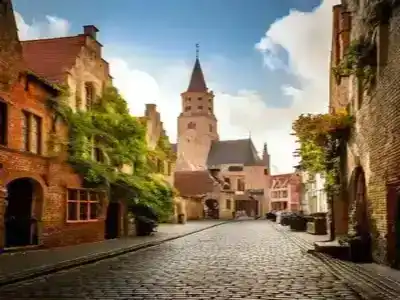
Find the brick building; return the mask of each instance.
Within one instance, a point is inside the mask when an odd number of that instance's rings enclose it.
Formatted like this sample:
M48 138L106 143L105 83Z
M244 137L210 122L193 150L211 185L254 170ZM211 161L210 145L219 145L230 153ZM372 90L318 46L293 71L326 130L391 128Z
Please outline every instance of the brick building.
M287 174L271 175L270 201L269 204L269 210L280 210L293 211L295 212L300 210L301 183L301 179L299 175L295 173L291 173Z
M269 181L269 165L270 157L265 143L263 157L259 156L251 139L229 140L220 140L218 132L217 119L214 113L214 93L208 89L200 63L197 56L187 90L181 94L182 102L182 111L178 118L178 139L176 147L177 154L175 186L192 195L202 195L202 201L205 211L209 211L214 217L231 218L236 210L246 211L249 216L263 215L268 209ZM189 184L185 179L188 175L194 178L202 178L204 182L192 181L194 192L188 192L188 188L183 188L184 183L178 182L182 180ZM210 187L200 191L193 185L206 186L211 177L219 187L219 191ZM212 170L209 175L203 175Z
M396 1L367 1L343 0L341 5L333 7L333 36L331 66L338 66L352 43L364 42L363 62L372 69L375 80L366 81L363 77L354 75L340 76L331 75L331 111L341 107L347 107L356 118L356 123L352 131L343 157L345 176L343 186L346 193L342 193L342 201L335 201L335 219L337 234L343 234L354 231L354 226L359 225L362 231L371 233L373 244L372 254L376 262L399 266L400 240L400 196L398 192L400 185L400 170L398 166L400 155L399 123L400 119L400 79L398 75L400 68L400 8Z
M107 233L106 221L108 201L105 191L82 188L81 178L65 163L66 151L54 144L54 138L67 139L68 134L66 125L54 118L54 114L47 107L48 97L57 97L59 92L56 84L68 85L72 93L69 99L71 108L84 110L109 81L108 65L101 57L101 46L95 39L96 27L87 25L83 34L71 37L19 42L11 1L1 1L0 9L4 14L0 19L0 31L2 35L0 50L1 81L0 92L0 178L1 188L4 192L0 201L0 248L7 247L32 245L55 246L102 240ZM114 212L112 228L123 228L119 210Z

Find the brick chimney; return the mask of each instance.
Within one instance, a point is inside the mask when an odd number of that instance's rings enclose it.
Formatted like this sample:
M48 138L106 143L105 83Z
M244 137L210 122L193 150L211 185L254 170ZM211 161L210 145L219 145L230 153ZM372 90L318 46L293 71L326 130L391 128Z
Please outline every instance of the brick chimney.
M99 31L94 25L85 25L84 27L83 25L84 33L85 35L90 36L95 40L96 40L96 36Z

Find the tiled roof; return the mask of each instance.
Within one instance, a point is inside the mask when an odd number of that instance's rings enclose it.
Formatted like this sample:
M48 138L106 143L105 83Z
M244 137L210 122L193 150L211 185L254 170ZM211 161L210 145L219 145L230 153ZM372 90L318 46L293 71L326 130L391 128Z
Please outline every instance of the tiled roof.
M216 141L212 143L210 151L208 157L207 164L209 167L224 164L243 164L248 166L263 165L262 160L258 157L257 152L251 139L242 139L240 140Z
M27 68L31 70L38 75L45 78L53 83L61 83L65 82L65 74L75 65L76 59L85 43L85 35L79 35L77 36L58 38L25 41L21 42L22 45L23 55Z
M207 88L204 77L200 62L198 58L196 58L195 64L192 73L189 85L187 91L188 92L207 92Z
M179 171L174 173L174 184L175 188L179 191L180 195L184 197L197 196L202 195L209 192L212 192L214 189L215 182L210 175L209 171Z

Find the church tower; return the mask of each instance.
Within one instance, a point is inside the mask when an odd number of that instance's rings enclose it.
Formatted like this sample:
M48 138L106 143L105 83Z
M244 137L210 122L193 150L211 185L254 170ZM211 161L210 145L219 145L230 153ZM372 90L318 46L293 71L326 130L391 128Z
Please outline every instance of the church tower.
M197 170L203 170L207 168L207 160L212 142L219 139L217 128L217 120L214 114L214 95L212 91L208 90L200 63L198 52L198 45L196 45L196 59L187 90L181 94L181 112L178 118L178 138L176 171Z

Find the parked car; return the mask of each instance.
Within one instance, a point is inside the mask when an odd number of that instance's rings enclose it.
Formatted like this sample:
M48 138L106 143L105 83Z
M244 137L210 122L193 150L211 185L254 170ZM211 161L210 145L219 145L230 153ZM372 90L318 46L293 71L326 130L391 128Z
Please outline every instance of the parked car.
M277 211L271 211L265 214L267 215L265 216L267 220L270 220L275 222L277 217L276 212Z
M280 225L286 226L290 225L290 221L293 215L293 213L291 212L280 212L279 221L278 223L278 217L277 219L277 223L282 224Z

